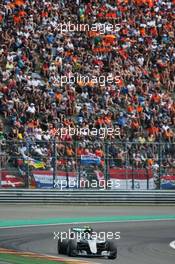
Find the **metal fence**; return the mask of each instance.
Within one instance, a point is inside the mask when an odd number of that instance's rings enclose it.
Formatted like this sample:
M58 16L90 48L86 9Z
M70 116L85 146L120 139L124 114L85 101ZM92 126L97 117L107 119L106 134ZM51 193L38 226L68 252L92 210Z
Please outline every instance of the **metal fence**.
M98 141L92 142L88 141L80 142L60 142L55 140L45 141L31 139L26 141L4 141L0 143L0 184L1 188L11 187L34 188L52 188L65 189L70 188L93 189L111 189L128 190L132 189L136 190L143 189L160 189L168 187L174 189L175 167L175 144L167 142L150 143L126 142L102 142Z
M45 190L41 189L0 189L0 204L10 203L19 204L65 204L76 204L80 205L95 204L111 204L120 205L118 204L146 205L150 204L155 205L155 204L164 205L175 205L175 192L170 190L150 190L142 191L144 190L136 191L132 190L126 191L104 190L106 191L94 190L70 190L68 189L61 192L54 189Z

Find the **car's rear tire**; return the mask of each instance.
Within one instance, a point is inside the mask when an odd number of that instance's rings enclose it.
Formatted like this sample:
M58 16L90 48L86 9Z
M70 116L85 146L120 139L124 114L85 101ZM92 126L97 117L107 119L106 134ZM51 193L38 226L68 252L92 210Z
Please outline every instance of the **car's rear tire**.
M67 249L67 255L71 257L76 257L78 254L77 248L77 244L75 240L71 240L71 238L68 242Z
M67 252L68 240L64 239L62 242L60 238L58 241L57 250L59 255L60 254L66 254Z
M109 253L108 259L116 259L117 257L117 248L114 243L113 241L107 241L107 249Z

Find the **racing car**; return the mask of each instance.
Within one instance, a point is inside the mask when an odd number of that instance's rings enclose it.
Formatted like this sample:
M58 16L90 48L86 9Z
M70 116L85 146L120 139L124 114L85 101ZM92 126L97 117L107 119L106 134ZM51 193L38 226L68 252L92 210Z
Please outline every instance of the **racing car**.
M109 259L115 259L117 256L117 248L112 240L105 240L99 239L93 236L93 229L90 227L85 227L81 228L72 228L70 233L70 237L65 239L58 239L58 254L65 254L71 257L81 256L94 257L106 257Z

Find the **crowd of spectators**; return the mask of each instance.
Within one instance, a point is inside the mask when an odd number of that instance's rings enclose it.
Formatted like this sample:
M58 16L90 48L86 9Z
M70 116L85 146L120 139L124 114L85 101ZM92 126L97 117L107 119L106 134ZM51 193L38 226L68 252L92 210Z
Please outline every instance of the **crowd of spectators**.
M129 166L132 162L137 168L147 161L150 166L158 164L159 146L152 143L162 142L166 145L163 151L164 162L175 167L175 152L171 144L175 138L175 16L175 0L165 0L68 0L2 0L0 6L0 109L3 120L0 127L0 140L6 139L18 142L15 149L11 148L10 153L25 157L29 152L32 157L49 163L48 157L52 156L53 150L48 142L55 139L59 142L56 146L58 157L66 157L71 168L76 168L76 157L85 154L93 153L103 158L105 154L104 142L116 142L109 145L110 166ZM105 128L114 129L119 126L120 135L111 133L103 138L98 135L59 135L57 130L64 127L96 129ZM69 30L60 32L60 25L70 23L77 25L84 24L91 25L98 25L96 32L90 28L90 31ZM93 81L92 76L100 77L106 76L104 85ZM62 76L71 77L71 82L62 83ZM88 77L86 81L79 81L76 77L81 75ZM105 25L106 32L100 32L100 25ZM113 81L107 82L107 76L111 77ZM117 23L117 30L113 29ZM48 167L53 165L47 163Z

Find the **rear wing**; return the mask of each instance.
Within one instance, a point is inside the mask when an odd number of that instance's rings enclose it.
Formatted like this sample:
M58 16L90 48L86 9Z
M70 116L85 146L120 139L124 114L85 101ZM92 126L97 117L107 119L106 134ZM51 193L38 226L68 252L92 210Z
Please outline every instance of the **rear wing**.
M71 228L71 231L76 232L83 233L87 232L91 232L92 230L92 228L88 227L87 228L85 227L83 228Z

